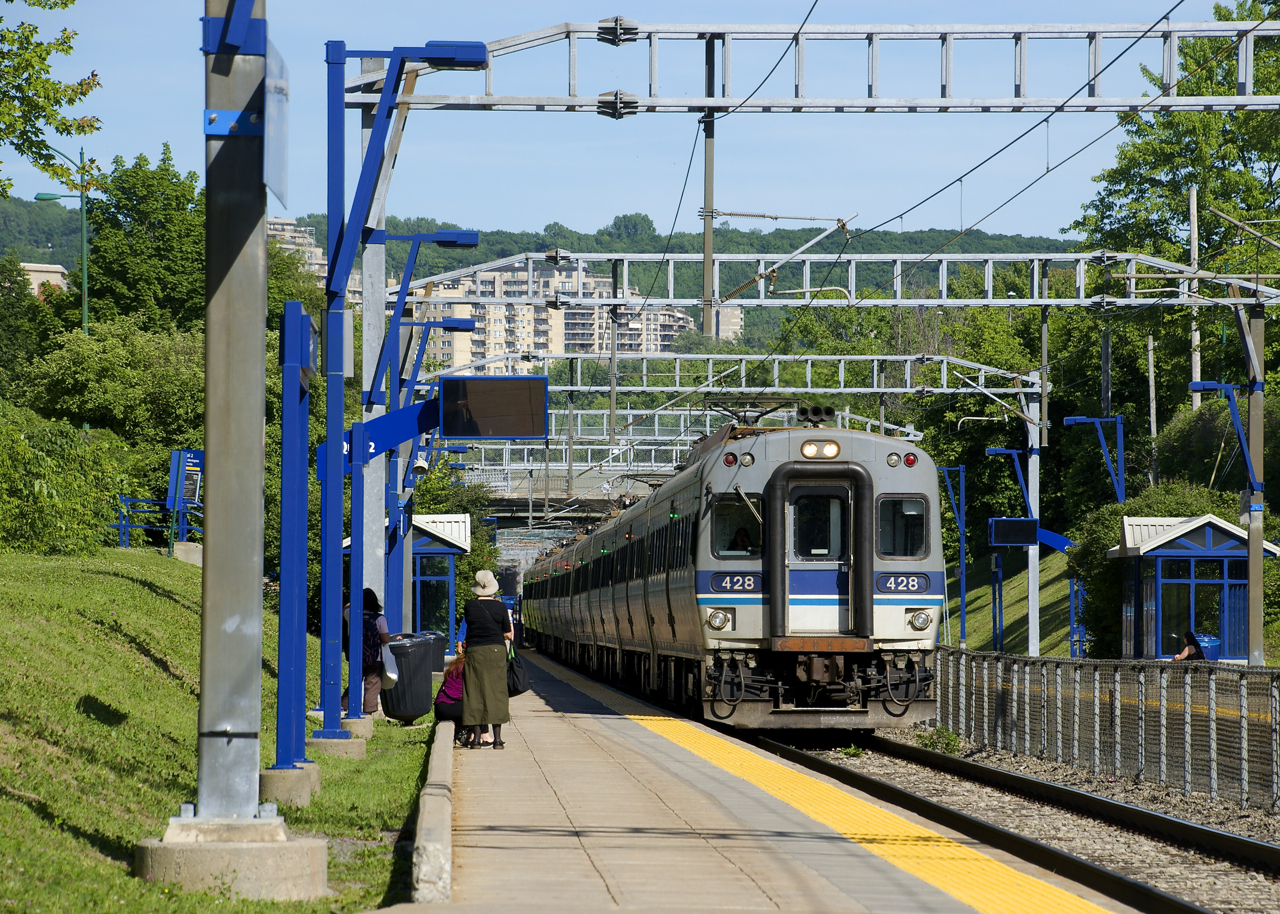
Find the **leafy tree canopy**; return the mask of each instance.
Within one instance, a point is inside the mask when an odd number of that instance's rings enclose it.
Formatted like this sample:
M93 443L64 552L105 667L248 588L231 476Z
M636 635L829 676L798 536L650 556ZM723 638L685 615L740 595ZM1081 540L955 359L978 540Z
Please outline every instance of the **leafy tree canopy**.
M75 181L89 181L93 168L92 160L86 164L89 174L73 176L73 171L53 150L44 136L47 130L62 136L86 135L99 130L99 119L91 116L70 118L62 110L81 101L101 83L95 71L75 82L62 82L51 77L51 57L56 54L66 56L72 54L75 32L64 28L52 41L40 41L37 26L22 22L12 27L0 27L0 140L53 179L70 186ZM23 0L28 7L55 10L71 7L76 0ZM12 178L0 176L0 197L7 197L13 186ZM10 5L16 0L4 0Z

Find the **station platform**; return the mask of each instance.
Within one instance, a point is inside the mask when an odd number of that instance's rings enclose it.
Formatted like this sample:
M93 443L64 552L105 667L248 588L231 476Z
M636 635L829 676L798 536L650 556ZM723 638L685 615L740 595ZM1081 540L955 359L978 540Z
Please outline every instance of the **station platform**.
M502 728L506 748L454 751L452 904L394 906L402 914L434 910L559 912L696 910L700 912L829 911L900 913L1049 911L1058 914L1132 910L1093 891L786 762L704 726L668 714L531 653L525 654L533 690L512 700L512 722Z

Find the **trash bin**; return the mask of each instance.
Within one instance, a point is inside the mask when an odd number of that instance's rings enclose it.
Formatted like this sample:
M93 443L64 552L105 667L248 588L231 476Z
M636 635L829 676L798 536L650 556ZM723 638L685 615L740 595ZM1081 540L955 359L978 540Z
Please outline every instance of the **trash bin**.
M1219 660L1219 656L1221 644L1220 638L1208 635L1197 634L1195 637L1200 645L1207 661L1216 662Z
M443 673L446 651L448 644L448 636L444 633L432 630L427 630L416 633L416 636L430 639L431 643L430 649L431 653L430 670L436 673Z
M407 635L393 640L388 645L396 661L399 671L399 679L393 688L381 691L381 703L386 717L407 723L411 723L431 712L433 704L433 680L431 666L431 639L417 635Z

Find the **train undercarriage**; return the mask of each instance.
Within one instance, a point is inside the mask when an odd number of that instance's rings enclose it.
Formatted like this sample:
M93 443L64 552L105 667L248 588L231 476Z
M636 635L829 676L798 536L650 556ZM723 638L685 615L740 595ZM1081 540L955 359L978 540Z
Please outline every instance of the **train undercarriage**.
M714 721L744 729L865 729L908 726L936 717L932 670L928 666L929 655L917 651L837 653L774 651L713 651L699 659L570 642L531 631L526 634L538 650L583 673L650 702L672 708L689 717Z

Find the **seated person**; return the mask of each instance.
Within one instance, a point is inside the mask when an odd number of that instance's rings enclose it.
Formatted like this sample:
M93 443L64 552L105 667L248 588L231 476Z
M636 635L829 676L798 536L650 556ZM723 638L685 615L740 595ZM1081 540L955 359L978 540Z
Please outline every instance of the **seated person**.
M726 551L735 552L753 552L755 548L752 543L749 532L745 527L739 527L735 533Z

